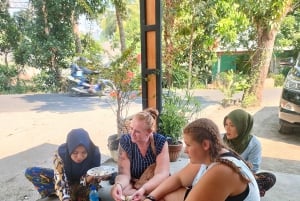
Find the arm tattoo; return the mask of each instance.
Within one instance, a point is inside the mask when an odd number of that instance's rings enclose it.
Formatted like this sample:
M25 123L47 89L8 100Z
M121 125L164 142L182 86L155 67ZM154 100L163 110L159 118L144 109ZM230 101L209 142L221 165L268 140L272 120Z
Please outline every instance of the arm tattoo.
M118 151L119 157L120 158L124 158L124 154L126 153L122 147L119 147Z
M123 163L125 159L126 161L126 153L122 147L119 147L118 153L119 153L118 167L118 171L120 175L121 174L124 172L124 168Z

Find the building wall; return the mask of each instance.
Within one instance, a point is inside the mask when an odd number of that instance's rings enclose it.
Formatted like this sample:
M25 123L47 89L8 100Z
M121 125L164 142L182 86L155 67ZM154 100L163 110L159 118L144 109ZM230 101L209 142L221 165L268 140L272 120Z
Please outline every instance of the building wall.
M236 60L238 56L239 55L229 55L223 54L218 56L218 61L213 65L212 70L212 74L214 78L218 73L226 71L231 69L236 70Z
M248 53L244 51L243 52L229 53L218 53L218 61L213 65L212 70L212 77L214 78L218 73L226 71L231 69L240 71L244 71L246 67L246 65L249 65L248 60ZM289 60L294 57L294 61L296 59L291 50L285 50L287 51L279 52L273 52L273 54L270 65L270 72L275 73L279 73L283 70L281 69L292 66L292 63L287 66L282 64L285 60L291 61Z

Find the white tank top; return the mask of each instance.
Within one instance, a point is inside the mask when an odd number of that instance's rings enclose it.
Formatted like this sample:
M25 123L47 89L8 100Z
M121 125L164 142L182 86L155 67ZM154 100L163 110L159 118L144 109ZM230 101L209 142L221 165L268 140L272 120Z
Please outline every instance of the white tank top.
M260 197L259 190L257 183L253 174L246 164L241 160L231 156L224 156L223 159L226 159L232 162L238 167L240 168L241 172L244 176L250 180L249 184L248 182L249 188L249 192L247 196L243 201L260 201ZM200 166L199 170L193 181L192 186L194 186L206 172L209 169L215 165L217 163L213 163L208 166L204 165L204 164Z

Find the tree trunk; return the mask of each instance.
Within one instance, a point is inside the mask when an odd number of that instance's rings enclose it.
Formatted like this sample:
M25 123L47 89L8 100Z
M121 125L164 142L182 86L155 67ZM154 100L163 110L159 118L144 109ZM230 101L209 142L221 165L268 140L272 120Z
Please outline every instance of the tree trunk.
M122 116L123 105L122 102L122 94L120 93L123 93L119 90L117 90L117 95L116 99L117 103L117 108L116 112L117 120L116 118L117 122L117 130L118 136L121 136L123 118L122 120L123 117Z
M278 32L279 27L284 19L288 12L292 11L292 5L293 1L287 1L282 8L282 12L277 16L266 21L261 20L261 18L256 18L259 16L254 16L250 14L251 18L260 20L256 21L254 19L254 23L257 28L257 48L252 56L251 63L250 82L251 87L245 91L242 102L248 102L247 106L259 106L262 101L262 96L264 84L266 78L268 73L272 56L275 39ZM269 26L270 24L273 25L271 29ZM272 14L268 14L268 16Z
M71 24L72 22L73 31L75 38L76 53L77 53L81 54L82 52L82 47L80 37L80 35L79 28L78 23L79 25L78 20L75 14L75 11L73 11L71 17Z
M48 19L48 13L46 7L46 3L47 2L43 1L42 12L43 12L44 22L45 28L44 26L44 31L46 36L49 36L49 32Z
M193 14L192 20L191 27L192 25L191 29L190 38L190 42L189 47L190 45L189 52L189 61L188 78L188 83L187 88L190 89L191 89L192 75L193 59L193 54L192 56L193 50L194 34L194 21L195 17Z
M125 31L124 29L122 16L118 7L117 6L115 7L116 11L116 17L119 30L119 34L121 47L121 52L125 51L126 49L126 44Z
M243 97L243 101L247 98L254 96L255 100L248 106L258 106L261 104L262 100L262 95L263 91L264 83L269 71L270 63L272 56L275 39L276 35L278 31L275 29L268 30L265 28L258 27L258 45L257 49L254 53L251 60L251 70L250 74L251 80L250 79L251 87L247 90L246 90L244 95Z
M8 66L8 52L6 50L4 54L5 65Z
M115 11L117 23L119 31L120 47L121 45L121 52L124 52L126 49L126 41L125 30L124 30L122 14L120 7L117 6L121 6L115 2L114 4L115 6ZM120 136L122 132L122 128L123 124L122 125L123 119L122 112L124 108L123 109L122 97L122 93L121 91L117 91L117 108L116 112L117 120L116 118L117 124L117 128L118 136Z
M172 39L172 35L174 26L175 16L175 12L173 11L176 4L176 1L172 0L165 0L164 11L164 16L163 14L164 22L163 36L164 44L164 48L163 61L165 69L165 73L167 88L171 87L172 81L173 61L173 56L174 48Z

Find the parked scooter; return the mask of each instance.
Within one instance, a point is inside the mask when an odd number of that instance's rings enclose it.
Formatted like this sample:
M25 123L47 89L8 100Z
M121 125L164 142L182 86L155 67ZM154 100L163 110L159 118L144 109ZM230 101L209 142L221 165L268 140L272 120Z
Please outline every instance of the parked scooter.
M100 73L99 72L91 70L85 67L78 66L78 65L74 63L72 64L71 65L71 75L67 76L69 93L71 96L86 95L92 95L104 96L109 95L114 89L115 91L115 86L111 80L99 78L98 78L95 82L91 75L97 75Z

